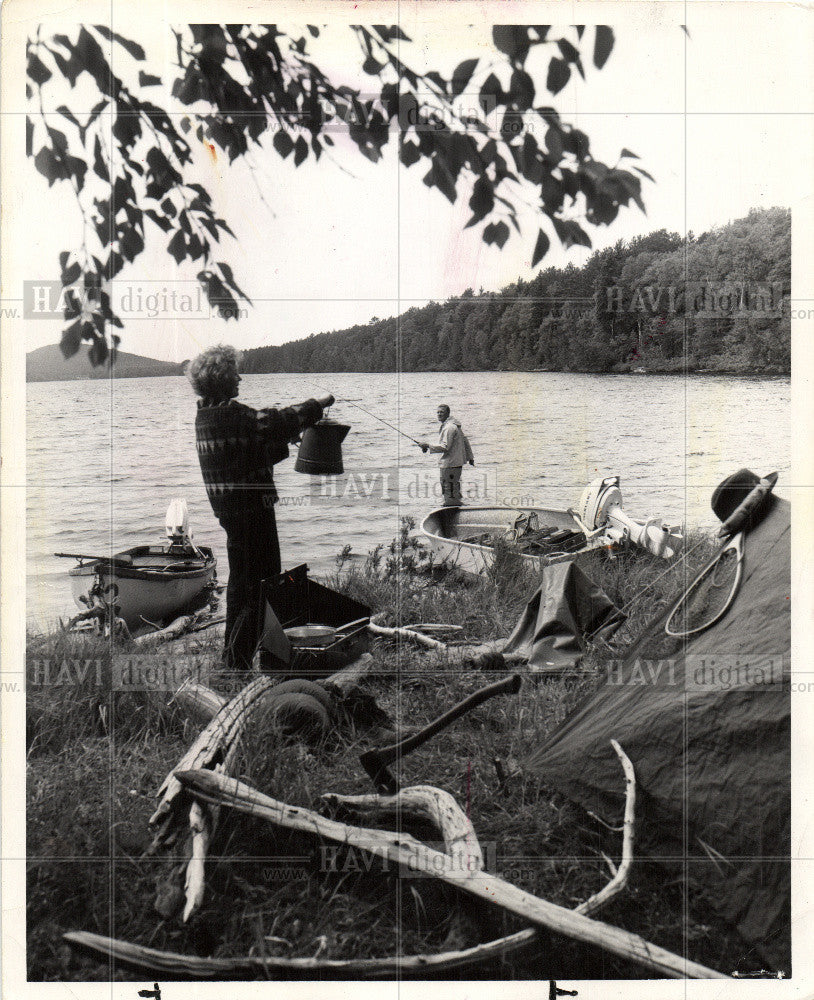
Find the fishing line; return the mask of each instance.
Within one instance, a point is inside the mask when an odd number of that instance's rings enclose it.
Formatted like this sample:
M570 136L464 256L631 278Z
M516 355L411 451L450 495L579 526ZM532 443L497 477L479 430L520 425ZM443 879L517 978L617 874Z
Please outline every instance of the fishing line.
M336 396L334 393L330 393L336 400L348 403L377 420L420 447L422 446L419 441L407 434L391 423L357 403L346 398ZM315 383L311 383L314 387L319 389L325 393L330 391L320 386Z

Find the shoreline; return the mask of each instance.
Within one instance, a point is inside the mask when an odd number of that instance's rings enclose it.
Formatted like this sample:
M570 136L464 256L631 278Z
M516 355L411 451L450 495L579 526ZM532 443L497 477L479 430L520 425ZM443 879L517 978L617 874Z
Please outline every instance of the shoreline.
M244 375L363 375L448 374L452 375L469 374L543 374L588 375L610 377L627 375L688 377L693 376L711 376L750 379L783 380L790 381L792 372L729 369L680 369L670 368L636 369L632 368L614 371L602 371L587 369L444 369L428 369L415 370L359 371L316 372L306 371L285 371L245 372ZM186 378L182 375L114 375L109 376L84 378L54 379L26 379L26 384L94 382L119 379Z

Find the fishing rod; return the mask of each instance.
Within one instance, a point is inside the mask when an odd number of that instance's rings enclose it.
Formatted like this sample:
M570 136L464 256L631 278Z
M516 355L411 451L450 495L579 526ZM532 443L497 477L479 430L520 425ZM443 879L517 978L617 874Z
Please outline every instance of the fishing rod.
M407 434L391 423L357 403L351 400L341 397L335 397L335 399L349 404L354 406L385 425L392 429L418 446L423 448L424 446L421 442ZM312 383L316 388L320 388L323 391L327 391L324 388Z

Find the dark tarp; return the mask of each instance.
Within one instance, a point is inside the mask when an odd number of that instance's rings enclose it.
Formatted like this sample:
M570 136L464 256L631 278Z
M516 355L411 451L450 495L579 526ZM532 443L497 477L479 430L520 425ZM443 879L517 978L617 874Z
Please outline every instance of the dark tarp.
M634 764L640 796L639 848L654 856L685 860L690 889L715 907L775 970L790 971L790 694L788 680L790 653L790 504L773 496L765 518L745 537L744 578L734 603L722 620L705 632L683 641L665 637L660 619L620 664L609 664L607 677L527 761L542 781L610 821L619 821L623 807L623 780L620 764L608 740L617 739Z
M540 673L556 673L575 667L583 652L583 637L601 629L606 636L621 624L624 617L607 596L573 561L568 561L544 567L540 586L527 604L504 648L503 653L520 652L527 656L531 670Z

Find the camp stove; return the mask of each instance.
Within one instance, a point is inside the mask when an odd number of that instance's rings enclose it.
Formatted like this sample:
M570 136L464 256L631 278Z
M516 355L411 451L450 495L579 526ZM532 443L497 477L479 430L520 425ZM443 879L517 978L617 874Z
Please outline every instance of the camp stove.
M661 518L650 518L645 521L634 520L623 509L619 475L595 479L585 488L581 496L578 511L574 515L589 536L603 535L609 543L630 542L661 558L671 559L683 546L684 536L680 527L669 527L662 524Z

